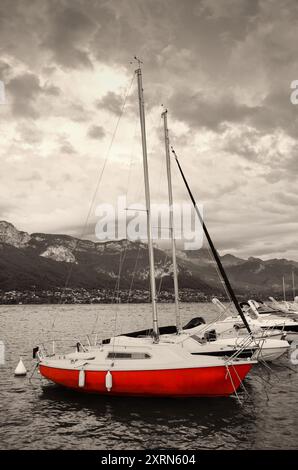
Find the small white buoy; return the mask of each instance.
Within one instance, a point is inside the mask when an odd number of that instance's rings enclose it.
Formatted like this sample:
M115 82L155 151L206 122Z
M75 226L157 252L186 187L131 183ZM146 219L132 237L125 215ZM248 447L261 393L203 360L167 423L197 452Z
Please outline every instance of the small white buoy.
M84 370L80 370L79 373L79 382L78 384L80 388L83 388L85 385L85 372Z
M26 376L27 372L27 371L21 357L20 358L19 362L15 370L14 375L17 376Z
M109 372L111 371L108 371L105 377L105 383L108 393L112 388L112 381L113 383L112 374Z

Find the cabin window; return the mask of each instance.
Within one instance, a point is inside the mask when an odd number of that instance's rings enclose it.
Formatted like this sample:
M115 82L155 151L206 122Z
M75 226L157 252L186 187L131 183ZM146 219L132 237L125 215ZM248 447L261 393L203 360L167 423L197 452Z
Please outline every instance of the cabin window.
M128 353L130 352L109 352L107 356L107 359L148 359L152 357L150 355L146 353L136 352Z

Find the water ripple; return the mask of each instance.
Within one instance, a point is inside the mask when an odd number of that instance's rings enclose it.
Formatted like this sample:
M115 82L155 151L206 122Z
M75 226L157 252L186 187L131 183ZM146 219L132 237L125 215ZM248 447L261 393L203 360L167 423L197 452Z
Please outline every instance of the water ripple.
M0 448L5 449L141 449L149 448L206 449L294 449L298 447L296 435L298 420L297 408L298 380L296 372L288 370L286 358L283 365L272 366L271 372L261 366L256 366L245 382L249 397L242 392L243 406L234 397L207 399L151 399L106 397L80 394L62 389L38 378L29 383L28 379L14 378L13 372L21 353L28 368L33 366L31 355L32 347L43 337L48 340L54 338L68 338L70 344L74 344L73 338L79 330L82 336L91 330L97 317L107 333L114 334L115 308L109 305L91 306L16 306L2 307L0 311L0 327L6 346L6 364L0 367ZM119 306L117 318L117 332L128 331L133 328L141 329L150 325L150 305ZM182 308L183 322L198 314L212 318L215 308L211 305L188 304ZM163 325L173 321L173 310L171 305L160 305L160 314ZM55 332L50 331L54 316L56 316Z

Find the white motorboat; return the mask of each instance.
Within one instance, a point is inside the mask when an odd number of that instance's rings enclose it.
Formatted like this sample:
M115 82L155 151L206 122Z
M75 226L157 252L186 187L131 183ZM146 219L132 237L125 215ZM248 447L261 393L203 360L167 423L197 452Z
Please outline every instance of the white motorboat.
M184 333L188 334L191 338L196 340L202 347L196 347L196 354L208 354L204 351L209 351L209 354L220 356L233 356L238 350L238 357L250 357L264 361L272 361L277 359L284 355L288 350L290 346L287 340L280 338L274 338L263 334L263 331L259 332L252 330L252 336L243 333L239 333L240 329L230 328L223 322L215 322L208 325L204 324L188 329L184 328ZM193 351L191 343L187 343Z
M295 318L282 317L278 315L266 314L259 314L254 302L250 300L248 303L249 308L244 309L244 314L248 323L253 330L262 330L272 335L277 331L277 334L283 333L286 340L290 343L298 338L298 322ZM222 319L221 322L223 326L228 326L232 329L233 328L243 329L243 325L241 319L238 315L230 315Z

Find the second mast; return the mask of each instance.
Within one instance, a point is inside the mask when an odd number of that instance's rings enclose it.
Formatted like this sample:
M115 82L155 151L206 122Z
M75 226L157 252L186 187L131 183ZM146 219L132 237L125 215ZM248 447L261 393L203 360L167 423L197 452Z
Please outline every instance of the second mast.
M175 305L176 323L177 333L181 332L182 328L179 307L179 298L178 275L177 263L176 250L176 245L174 229L173 196L172 184L171 169L170 153L169 146L169 137L167 119L167 109L162 114L164 125L165 150L166 158L167 177L168 183L169 212L169 229L171 244L172 251L173 273L174 287Z

